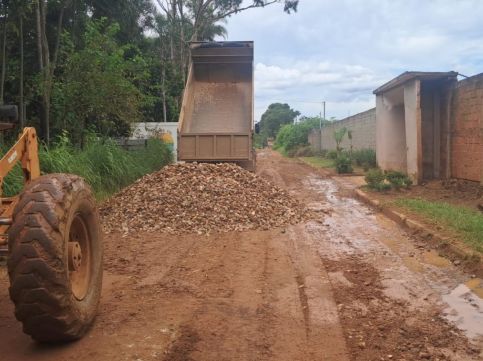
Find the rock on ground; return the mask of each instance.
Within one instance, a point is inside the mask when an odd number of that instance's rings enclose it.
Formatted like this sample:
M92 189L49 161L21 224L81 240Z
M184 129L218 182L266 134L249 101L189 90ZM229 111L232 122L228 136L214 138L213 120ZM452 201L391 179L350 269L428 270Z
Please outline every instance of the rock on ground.
M177 234L186 233L204 234L214 231L221 232L254 229L266 229L300 222L308 217L308 211L285 191L277 187L268 181L233 164L227 163L215 164L201 163L172 164L157 172L144 176L130 186L124 189L103 204L101 208L104 230L108 232L119 230L127 234L136 231L160 231Z

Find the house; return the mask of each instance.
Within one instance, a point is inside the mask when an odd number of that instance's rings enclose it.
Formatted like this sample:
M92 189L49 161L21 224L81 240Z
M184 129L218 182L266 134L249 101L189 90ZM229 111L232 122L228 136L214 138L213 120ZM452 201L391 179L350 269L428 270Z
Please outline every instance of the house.
M460 178L474 181L483 182L483 73L458 82L458 72L417 72L411 71L402 74L373 91L376 96L376 150L378 165L384 170L397 170L408 174L416 184L431 179Z

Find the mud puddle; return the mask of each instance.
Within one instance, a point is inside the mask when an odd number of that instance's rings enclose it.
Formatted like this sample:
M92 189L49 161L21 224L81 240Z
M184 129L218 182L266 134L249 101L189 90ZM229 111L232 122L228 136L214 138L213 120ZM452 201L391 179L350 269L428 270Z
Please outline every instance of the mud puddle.
M448 306L443 313L447 319L451 321L460 328L466 331L467 335L473 338L481 337L483 333L483 300L477 295L465 284L460 284L450 292L442 296L443 300Z
M362 261L373 265L379 274L383 295L403 304L412 313L436 308L440 315L465 333L467 337L481 345L483 341L483 305L481 284L462 273L446 259L440 256L433 250L429 250L414 240L393 222L379 214L375 214L372 210L355 199L342 196L337 182L332 179L324 179L312 173L304 181L304 185L314 193L324 194L326 201L312 202L309 206L313 209L323 209L325 214L323 219L309 223L306 228L318 239L323 240L318 250L322 258L333 260L343 260L349 257L356 257Z

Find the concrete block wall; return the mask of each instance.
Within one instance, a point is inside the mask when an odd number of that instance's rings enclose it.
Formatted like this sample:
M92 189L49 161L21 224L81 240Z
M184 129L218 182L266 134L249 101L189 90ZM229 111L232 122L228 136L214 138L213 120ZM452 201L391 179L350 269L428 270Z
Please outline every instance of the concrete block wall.
M308 141L313 152L319 152L321 149L321 143L320 130L318 129L312 129L308 136Z
M352 131L352 145L354 150L363 149L376 149L376 108L371 109L329 124L323 127L321 137L319 129L314 129L309 135L309 143L314 151L325 150L336 150L336 144L334 138L334 132L344 127L347 129ZM350 142L346 134L341 145L345 149L350 149Z
M477 181L483 183L483 73L458 82L453 92L451 138L451 177L456 178Z

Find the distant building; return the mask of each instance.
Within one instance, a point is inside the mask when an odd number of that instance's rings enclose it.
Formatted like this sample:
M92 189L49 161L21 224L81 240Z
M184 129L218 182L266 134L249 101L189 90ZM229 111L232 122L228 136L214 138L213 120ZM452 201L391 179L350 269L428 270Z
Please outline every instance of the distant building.
M176 161L177 151L177 132L178 122L141 122L132 124L132 134L130 139L147 139L151 138L156 137L163 140L166 144L172 144L174 160Z

